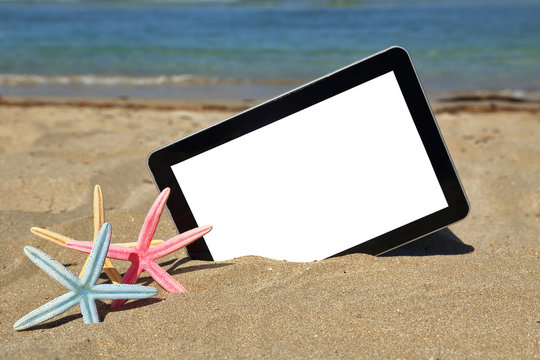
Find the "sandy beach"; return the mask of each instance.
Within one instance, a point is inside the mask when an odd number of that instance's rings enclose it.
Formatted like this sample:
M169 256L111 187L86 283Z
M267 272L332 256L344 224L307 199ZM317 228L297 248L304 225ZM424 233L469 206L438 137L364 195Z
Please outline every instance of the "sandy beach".
M146 168L146 156L151 150L230 116L257 101L201 101L81 100L34 98L5 98L0 99L0 221L2 254L0 258L0 357L8 359L28 358L63 359L119 358L206 359L245 358L453 359L472 358L507 359L540 359L540 102L538 96L516 98L505 94L471 93L443 97L432 106L471 204L471 212L465 220L381 257L353 254L311 263L290 263L249 256L224 262L192 261L183 250L165 257L159 264L190 291L185 294L169 294L144 273L138 283L159 289L156 298L128 302L118 311L109 311L109 301L98 302L101 324L84 325L78 307L26 331L15 332L11 326L22 316L66 291L23 255L24 245L36 246L78 274L86 257L30 234L30 226L41 226L79 240L92 240L92 188L98 183L104 192L105 219L113 225L112 243L136 241L145 215L158 193ZM169 217L163 215L155 238L168 239L178 233ZM112 260L119 270L126 271L127 263Z

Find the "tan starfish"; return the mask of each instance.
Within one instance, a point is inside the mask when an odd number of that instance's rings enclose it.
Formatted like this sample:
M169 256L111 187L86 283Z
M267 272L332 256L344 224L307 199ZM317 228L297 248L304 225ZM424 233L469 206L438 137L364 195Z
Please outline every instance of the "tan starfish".
M93 212L94 222L94 233L93 240L95 240L104 222L104 218L103 199L101 189L99 185L95 185L94 192ZM74 239L43 228L33 227L29 230L36 235L53 242L65 247L65 244L70 241L74 241ZM106 257L103 269L113 283L120 283L122 278L120 274L113 265L109 258ZM138 242L130 242L126 243L116 244L124 247L135 248ZM88 256L78 277L81 278L85 270L89 258ZM153 246L163 242L163 240L153 240L150 245Z

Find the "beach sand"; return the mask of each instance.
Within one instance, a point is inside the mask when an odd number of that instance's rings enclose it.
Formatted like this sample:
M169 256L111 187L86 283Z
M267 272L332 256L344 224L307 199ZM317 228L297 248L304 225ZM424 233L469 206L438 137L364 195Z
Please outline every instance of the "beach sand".
M168 294L144 273L138 283L159 288L156 298L129 302L118 311L109 311L108 302L97 302L102 324L84 325L78 307L26 331L16 332L11 327L20 317L66 291L22 254L24 245L36 246L78 274L85 256L38 238L28 230L37 225L82 240L92 240L92 196L94 184L101 184L105 205L105 219L113 224L113 242L135 241L145 216L158 193L146 168L146 155L152 150L182 136L226 118L250 104L246 102L201 102L87 101L3 98L0 102L0 320L0 358L88 359L93 358L298 358L367 358L404 359L507 358L522 359L540 358L540 102L517 102L494 97L473 97L435 103L436 116L471 203L471 213L465 220L378 258L358 253L311 263L292 263L256 257L246 257L223 262L190 261L183 250L167 256L160 264L190 291L185 294ZM166 239L178 234L169 216L163 216L155 238ZM126 263L112 260L122 272L127 269Z

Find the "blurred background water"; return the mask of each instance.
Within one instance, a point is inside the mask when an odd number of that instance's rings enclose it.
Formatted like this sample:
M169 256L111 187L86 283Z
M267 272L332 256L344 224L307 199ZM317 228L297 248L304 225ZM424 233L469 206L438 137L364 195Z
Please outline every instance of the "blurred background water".
M0 1L0 95L34 95L163 97L266 98L337 69L393 45L401 45L408 49L426 89L431 92L483 89L487 90L506 89L540 90L540 1L527 0L501 1L473 0L407 0L237 0L225 1L151 0L115 1L67 0L63 1Z

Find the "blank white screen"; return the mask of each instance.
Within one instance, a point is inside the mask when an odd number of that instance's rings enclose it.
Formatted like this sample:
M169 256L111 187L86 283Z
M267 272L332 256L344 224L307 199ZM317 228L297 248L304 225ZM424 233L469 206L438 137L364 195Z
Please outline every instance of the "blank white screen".
M444 208L448 205L407 107L393 71L383 75L215 148L172 166L173 172L199 225L212 225L215 229L204 237L214 260L224 260L247 255L255 255L290 261L310 261L323 259Z

